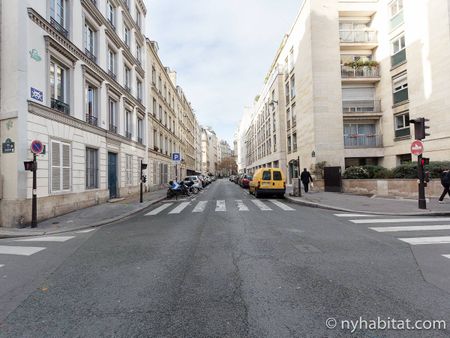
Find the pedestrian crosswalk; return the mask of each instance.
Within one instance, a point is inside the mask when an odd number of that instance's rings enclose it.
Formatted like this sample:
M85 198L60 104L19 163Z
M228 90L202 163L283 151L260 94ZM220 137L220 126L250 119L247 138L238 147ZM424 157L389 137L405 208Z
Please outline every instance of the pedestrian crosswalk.
M215 212L222 213L232 210L236 210L240 212L247 212L252 210L263 211L265 212L278 210L285 211L295 211L296 209L278 200L269 200L265 201L253 199L244 201L239 199L239 200L230 201L224 200L209 201L205 200L201 201L196 201L182 202L178 204L174 202L169 203L165 203L145 214L145 216L154 216L159 215L166 211L168 215L176 215L183 212L195 213L202 213L209 208L213 209Z
M434 245L440 245L439 250L446 252L445 254L438 254L445 258L450 259L450 217L392 217L377 215L342 213L333 215L340 218L348 218L349 222L357 225L368 226L368 229L375 232L388 234L394 236L400 241L413 246L431 247Z

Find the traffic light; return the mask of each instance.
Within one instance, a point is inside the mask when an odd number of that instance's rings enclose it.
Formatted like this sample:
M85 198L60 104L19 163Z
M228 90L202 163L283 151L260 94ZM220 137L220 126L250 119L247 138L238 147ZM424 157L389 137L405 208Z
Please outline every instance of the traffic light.
M413 119L409 121L409 122L414 124L415 138L417 140L422 140L426 138L426 136L427 136L431 135L425 131L430 128L430 127L426 125L426 122L429 122L429 119L423 118L424 117L421 118Z
M25 170L28 171L33 171L35 170L35 166L34 161L25 161L24 164Z
M142 183L146 183L147 181L147 176L146 175L142 175L142 179L141 177L142 181Z
M424 166L429 164L430 160L429 158L421 158L421 165Z
M141 161L141 171L144 170L148 169L147 168L147 164L146 163L142 163Z

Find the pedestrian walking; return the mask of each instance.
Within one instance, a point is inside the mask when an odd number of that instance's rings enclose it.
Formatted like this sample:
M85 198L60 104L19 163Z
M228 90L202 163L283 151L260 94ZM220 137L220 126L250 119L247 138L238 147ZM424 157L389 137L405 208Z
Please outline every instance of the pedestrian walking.
M449 170L444 170L441 174L441 183L444 189L442 194L439 199L439 203L443 203L444 198L447 193L450 197L450 174Z
M312 176L311 175L309 171L308 172L306 168L305 167L302 173L301 172L300 180L302 181L304 188L305 193L308 193L309 189L309 184L313 182Z

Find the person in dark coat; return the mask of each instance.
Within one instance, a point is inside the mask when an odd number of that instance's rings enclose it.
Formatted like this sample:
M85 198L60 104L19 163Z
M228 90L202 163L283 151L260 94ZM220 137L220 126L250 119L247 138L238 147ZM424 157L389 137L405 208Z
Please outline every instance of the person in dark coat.
M310 171L309 173L305 167L304 170L301 174L300 179L302 181L304 188L305 193L307 193L309 190L309 183L312 182L313 182L312 175L311 177Z
M442 194L439 199L439 203L443 203L444 198L447 193L450 197L450 173L448 170L444 170L441 174L441 183L444 188L444 190Z

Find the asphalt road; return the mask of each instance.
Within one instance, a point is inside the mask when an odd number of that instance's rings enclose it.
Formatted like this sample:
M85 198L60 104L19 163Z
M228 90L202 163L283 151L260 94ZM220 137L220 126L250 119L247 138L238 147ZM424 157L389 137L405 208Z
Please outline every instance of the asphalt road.
M370 321L409 320L443 320L450 326L450 259L442 255L450 254L450 244L440 239L434 244L421 244L420 237L450 237L449 220L439 219L417 221L413 218L394 220L390 217L364 217L360 215L338 215L334 212L301 207L283 200L257 199L227 180L218 180L204 192L190 199L163 202L129 219L88 232L77 232L25 241L0 240L0 337L350 337L449 337L450 330L372 330ZM361 319L360 325L352 334L341 321ZM396 229L392 226L442 226L432 230ZM336 319L337 328L331 330L325 325L328 318ZM407 238L420 238L410 243Z

